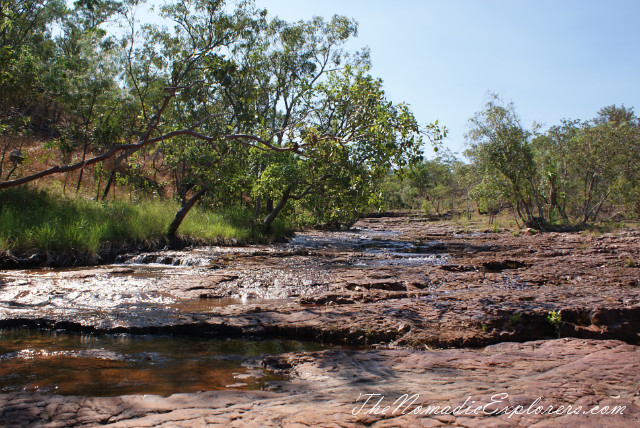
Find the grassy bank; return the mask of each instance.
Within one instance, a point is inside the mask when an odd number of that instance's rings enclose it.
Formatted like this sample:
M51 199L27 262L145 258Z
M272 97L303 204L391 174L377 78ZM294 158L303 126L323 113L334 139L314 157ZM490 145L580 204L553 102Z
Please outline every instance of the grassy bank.
M160 239L164 237L167 228L179 207L176 201L147 200L134 203L122 201L101 203L81 198L67 198L43 190L19 188L0 191L0 252L72 251L96 254L106 245L122 245L128 243ZM248 212L233 208L222 213L214 213L195 207L187 216L178 232L183 237L212 242L217 241L246 241L255 238Z

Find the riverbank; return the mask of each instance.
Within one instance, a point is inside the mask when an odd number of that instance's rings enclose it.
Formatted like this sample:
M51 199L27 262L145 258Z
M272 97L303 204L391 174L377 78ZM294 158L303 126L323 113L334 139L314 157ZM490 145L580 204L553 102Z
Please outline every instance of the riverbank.
M562 232L515 236L509 232L469 232L451 224L431 222L421 217L362 219L352 231L320 231L301 233L286 244L233 247L200 247L190 250L127 254L117 258L118 265L63 271L8 271L1 275L0 318L1 326L62 329L88 333L185 334L197 336L278 338L405 348L480 346L506 341L521 341L560 337L616 339L638 344L640 336L640 285L636 260L640 259L640 231L624 230L599 236Z
M276 227L268 237L258 232L252 223L252 214L240 208L231 208L219 213L194 207L185 219L176 237L168 238L165 231L179 208L177 201L155 199L132 202L119 200L102 203L80 197L68 197L42 190L23 187L0 192L0 269L87 266L111 263L121 254L154 251L165 249L173 250L206 245L241 245L253 242L267 242L280 239L286 232L283 227Z
M210 247L125 255L114 265L80 269L0 271L0 327L50 331L61 340L71 331L87 344L96 338L125 338L132 341L161 336L170 340L293 339L341 349L286 353L270 351L257 358L268 373L285 376L277 389L237 392L232 382L217 391L178 393L164 398L162 390L115 397L79 397L82 392L54 395L55 384L26 392L14 384L12 392L0 396L6 422L22 419L35 426L85 425L166 426L225 423L229 426L307 424L316 426L480 426L553 426L570 424L582 426L638 426L640 403L637 392L640 333L639 230L622 229L600 234L570 232L530 233L492 232L478 227L406 216L363 219L346 231L308 231L296 235L290 242L270 245ZM423 404L460 405L468 397L485 405L493 394L509 393L509 405L531 405L539 396L547 406L627 406L624 415L515 414L511 416L390 414L364 412L352 414L361 394L381 393L387 406L404 394L420 394ZM3 355L5 365L49 363L54 353L40 344ZM112 355L112 361L162 363L164 357L153 352L137 352L131 360L127 354ZM64 359L87 358L105 353L87 353L65 350ZM257 357L243 362L255 367ZM67 377L87 375L70 371Z

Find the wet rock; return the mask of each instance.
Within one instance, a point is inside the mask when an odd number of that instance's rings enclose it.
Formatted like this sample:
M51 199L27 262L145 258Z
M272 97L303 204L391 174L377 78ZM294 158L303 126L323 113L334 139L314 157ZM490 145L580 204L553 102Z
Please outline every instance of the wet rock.
M114 332L187 331L196 334L272 335L363 344L371 343L369 330L385 333L374 337L392 347L455 346L478 346L508 340L522 341L561 336L625 340L636 344L640 333L640 288L636 287L639 269L626 262L627 258L640 259L640 231L624 230L594 238L564 231L514 237L511 233L481 233L472 229L460 234L460 227L452 223L432 222L422 217L387 217L361 220L352 231L313 231L300 234L287 244L234 247L205 247L187 251L154 252L148 260L196 260L195 266L137 265L74 270L4 271L0 273L0 325L65 326L86 331ZM550 311L561 312L561 325L552 325L548 319ZM406 331L397 329L398 322L411 326ZM253 312L250 305L259 305L261 312ZM513 322L516 315L527 322Z
M130 268L117 268L110 270L110 273L113 274L129 274L134 273L134 269Z
M478 269L474 266L467 266L451 264L450 265L446 265L440 266L440 270L441 269L448 272L470 272L475 271Z
M298 303L301 305L316 305L339 304L352 304L356 301L353 297L340 294L323 294L318 296L309 296L298 299Z
M498 260L486 261L482 263L483 268L488 272L501 272L508 269L517 269L529 266L526 262L515 260L508 260Z
M361 426L386 427L409 426L489 426L522 427L537 426L636 427L640 422L640 348L616 341L598 341L574 339L561 339L522 343L505 343L481 349L453 349L429 351L391 350L356 351L342 350L287 354L279 358L268 357L263 361L266 366L293 376L292 381L281 383L278 391L216 391L172 395L168 397L132 395L112 398L63 396L17 393L0 395L0 421L7 426L88 426L103 425L112 427L181 426L203 426L210 424L233 426ZM546 414L536 411L537 406L554 410ZM616 414L587 414L597 410Z
M286 358L281 356L268 356L263 359L263 366L268 369L272 371L277 372L289 371L294 365Z
M403 281L396 281L387 279L383 279L369 280L364 279L357 281L350 281L346 283L345 287L349 290L361 291L362 290L378 290L401 291L406 291L406 286Z

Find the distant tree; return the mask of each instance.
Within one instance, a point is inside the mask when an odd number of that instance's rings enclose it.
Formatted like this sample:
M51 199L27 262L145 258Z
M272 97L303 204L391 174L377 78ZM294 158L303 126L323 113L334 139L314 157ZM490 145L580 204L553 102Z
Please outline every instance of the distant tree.
M570 158L572 147L571 142L579 130L580 121L564 120L559 125L553 126L546 132L537 136L532 141L536 164L541 182L540 185L548 205L548 218L552 221L559 217L567 221L569 217L567 204L573 203L570 194L575 193L570 174Z
M466 152L467 156L478 165L485 175L489 176L498 175L500 183L503 178L506 187L503 192L514 206L519 217L530 226L541 227L545 219L531 140L531 133L524 129L512 103L504 105L497 95L492 95L490 100L485 106L484 110L477 113L470 120L472 128L467 135L467 141L470 147Z
M638 213L640 181L639 163L640 131L639 120L630 108L610 106L601 109L596 118L586 122L566 120L544 132L532 135L521 127L512 105L504 106L495 98L471 120L474 126L468 137L471 147L467 153L479 178L470 192L482 208L490 211L497 208L501 199L510 202L522 220L529 225L543 226L546 221L577 221L583 224L597 221L605 205L624 207L631 213ZM490 198L496 202L491 208Z
M625 193L633 199L634 190L638 185L638 168L640 141L638 137L638 121L632 110L610 106L602 109L594 120L583 124L570 141L569 160L572 175L576 178L579 198L579 215L582 223L596 221L606 201L613 195L620 200L624 200Z

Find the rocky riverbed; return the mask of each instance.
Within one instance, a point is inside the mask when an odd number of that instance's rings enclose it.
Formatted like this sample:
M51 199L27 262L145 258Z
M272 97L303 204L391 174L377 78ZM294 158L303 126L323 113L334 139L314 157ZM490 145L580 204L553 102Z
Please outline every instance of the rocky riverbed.
M510 231L496 233L418 217L387 217L360 220L349 232L305 232L284 245L238 247L206 247L188 251L167 251L119 257L118 264L84 269L13 271L0 272L0 327L52 329L85 334L154 334L222 338L289 339L344 346L324 351L264 354L260 358L268 372L284 376L274 391L225 390L162 396L86 397L48 394L42 391L9 392L0 398L0 420L57 426L88 424L195 426L209 423L272 425L301 423L330 426L402 426L452 424L462 426L520 426L566 424L601 426L638 426L640 401L638 344L640 325L640 230L622 230L607 234L551 233L513 235ZM548 405L626 406L624 415L449 415L407 414L419 404L461 405L465 399L487 404L494 394L508 394L508 405L529 404L539 397ZM355 415L359 394L384 394L386 406L404 394L420 394L406 414L369 411L368 405Z

